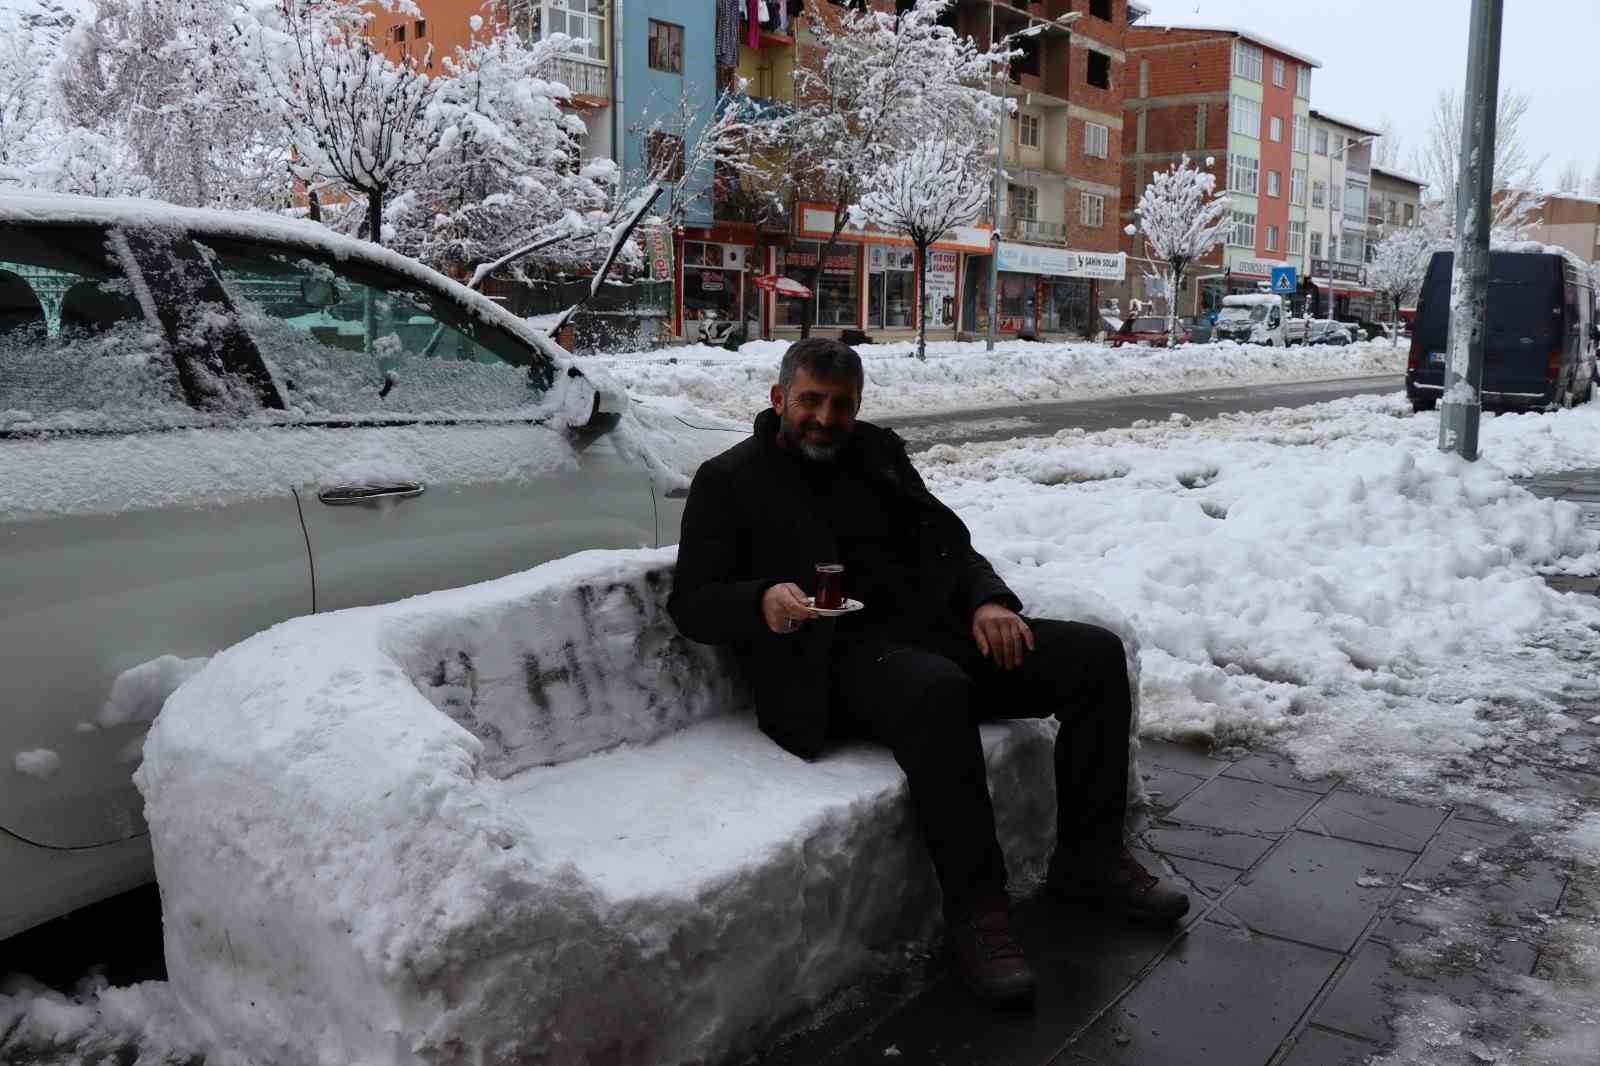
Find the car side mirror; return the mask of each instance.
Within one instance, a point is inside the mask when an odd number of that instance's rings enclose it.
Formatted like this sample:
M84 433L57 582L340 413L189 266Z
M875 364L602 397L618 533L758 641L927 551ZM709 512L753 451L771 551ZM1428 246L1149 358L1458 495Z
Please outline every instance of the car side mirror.
M341 302L341 296L335 283L328 279L310 277L301 279L300 290L302 301L309 306L320 309L333 306Z

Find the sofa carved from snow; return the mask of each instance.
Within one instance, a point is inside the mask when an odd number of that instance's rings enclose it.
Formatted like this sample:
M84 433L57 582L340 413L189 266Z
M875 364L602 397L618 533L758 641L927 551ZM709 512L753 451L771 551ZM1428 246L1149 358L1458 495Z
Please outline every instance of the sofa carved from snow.
M214 1050L213 1063L713 1063L756 1045L781 1023L935 930L939 906L930 867L912 826L902 774L885 749L849 745L807 764L760 735L727 661L678 634L664 610L675 550L584 553L488 584L284 623L222 653L170 698L149 735L137 780L145 795L163 901L168 968L176 993ZM1022 721L982 727L1000 837L1014 876L1037 874L1054 840L1052 722Z

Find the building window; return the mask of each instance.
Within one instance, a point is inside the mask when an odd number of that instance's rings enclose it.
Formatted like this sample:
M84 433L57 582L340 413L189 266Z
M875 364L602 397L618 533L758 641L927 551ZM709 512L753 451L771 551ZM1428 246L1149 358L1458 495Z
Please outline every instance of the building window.
M1358 263L1363 262L1365 238L1363 234L1357 231L1346 231L1343 235L1341 243L1342 253L1342 259L1347 262Z
M1259 159L1239 154L1230 156L1230 172L1229 187L1231 191L1255 195L1259 195Z
M893 246L871 245L868 249L868 326L875 328L910 328L914 323L913 308L916 301L915 253L913 249Z
M1401 206L1399 201L1391 199L1386 202L1386 210L1387 222L1391 225L1400 225L1400 210ZM1384 215L1386 211L1380 211L1380 218Z
M606 29L608 0L527 0L522 4L512 5L511 25L525 41L539 40L553 34L562 34L587 42L573 49L574 54L601 64L608 59Z
M1311 205L1314 208L1325 208L1327 205L1327 184L1320 180L1313 180L1312 184Z
M828 259L824 269L816 280L817 314L815 325L856 327L858 321L860 278L857 247L839 247ZM809 286L812 272L816 268L820 247L818 243L796 241L780 253L779 271ZM805 302L798 298L778 298L777 325L784 328L802 325Z
M1310 235L1310 254L1314 259L1322 257L1323 251L1323 235L1319 232L1312 232Z
M1106 158L1109 150L1109 130L1107 126L1095 123L1085 123L1085 155L1098 158Z
M650 131L645 146L646 157L645 162L652 172L661 175L663 181L674 182L681 181L684 174L684 146L682 138L659 131Z
M1233 74L1259 83L1262 79L1263 71L1263 52L1261 48L1243 40L1236 39L1234 43L1233 58Z
M398 24L389 28L387 35L390 41L394 43L402 43L406 41L407 37L407 28L405 24Z
M1089 51L1087 57L1087 81L1089 85L1104 89L1111 89L1111 78L1110 73L1111 61L1109 56L1096 51Z
M1416 221L1416 205L1407 202L1404 206L1404 224L1408 226L1414 225Z
M744 312L748 316L755 312L753 286L745 285L746 269L755 250L751 247L692 241L685 241L683 245L683 303L685 319L693 321L708 318L738 323L741 319L741 299L745 301Z
M1317 128L1314 133L1314 138L1315 154L1322 156L1328 155L1329 136L1328 131L1324 128Z
M427 34L427 24L425 19L419 19L414 22L414 37L417 39L424 39Z
M1113 0L1090 0L1090 16L1107 21L1113 20Z
M1288 251L1290 255L1304 255L1306 240L1306 222L1289 222Z
M1358 219L1364 219L1366 215L1366 204L1367 186L1355 183L1347 183L1344 192L1344 212Z
M1024 146L1035 148L1039 147L1040 141L1040 121L1038 116L1024 113L1019 115L1019 142Z
M1267 174L1267 196L1272 197L1281 197L1281 172L1269 170Z
M1307 117L1296 114L1293 120L1293 151L1299 153L1306 153L1309 148L1309 129Z
M1306 201L1306 171L1299 169L1294 169L1291 173L1291 203L1296 206L1304 206Z
M1281 117L1273 116L1269 122L1269 139L1273 142L1281 143L1283 139L1283 121Z
M1278 251L1279 231L1278 226L1269 224L1265 228L1265 233L1264 237L1265 243L1264 247L1266 251Z
M1102 195L1082 193L1080 199L1080 220L1083 225L1090 228L1098 228L1104 225L1104 209L1105 199Z
M1309 100L1310 96L1312 68L1303 64L1296 67L1296 84L1295 95L1300 98Z
M1037 189L1033 187L1013 184L1007 184L1007 200L1011 217L1033 220L1037 220Z
M1286 84L1286 64L1284 60L1280 58L1273 59L1273 84L1278 87L1284 87Z
M1233 226L1228 241L1229 245L1243 248L1254 249L1256 237L1256 214L1236 211L1231 212Z
M648 64L651 69L668 73L681 74L683 69L683 26L651 19L648 22Z
M1259 139L1261 122L1261 106L1259 102L1240 96L1232 96L1230 109L1231 115L1230 128L1233 133Z

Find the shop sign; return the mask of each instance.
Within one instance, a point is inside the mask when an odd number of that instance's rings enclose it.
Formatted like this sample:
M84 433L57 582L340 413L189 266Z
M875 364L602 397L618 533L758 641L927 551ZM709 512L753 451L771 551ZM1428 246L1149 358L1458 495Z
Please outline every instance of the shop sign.
M926 286L925 319L930 326L954 326L954 316L958 254L953 252L935 252L930 253L925 281Z
M673 242L670 228L666 224L649 227L646 239L650 278L654 281L671 281L673 277Z
M856 253L852 250L842 254L836 254L828 257L826 270L832 273L854 274L856 270ZM783 257L784 266L808 269L813 268L818 260L815 252L785 250Z
M1284 261L1274 261L1250 259L1240 259L1233 262L1230 266L1231 275L1266 280L1270 279L1274 268L1279 268L1286 265Z
M1120 281L1126 277L1126 253L1103 253L999 242L998 269L1009 272Z
M836 215L831 205L824 203L803 203L799 206L798 233L801 238L826 240L832 233ZM967 225L954 227L941 236L935 247L975 253L988 253L991 245L991 229L986 226ZM908 247L910 242L901 234L873 226L857 226L847 222L839 234L839 239L856 242L879 242Z
M700 287L703 292L721 292L725 286L722 272L713 270L699 270Z

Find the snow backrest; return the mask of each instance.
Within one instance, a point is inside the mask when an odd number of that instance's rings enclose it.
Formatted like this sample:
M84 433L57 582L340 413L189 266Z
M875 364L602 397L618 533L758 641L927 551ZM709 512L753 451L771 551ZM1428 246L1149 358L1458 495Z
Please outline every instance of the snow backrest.
M749 704L730 657L680 635L665 609L673 572L669 553L593 551L514 577L465 590L459 600L393 619L386 625L382 643L423 695L484 744L483 767L492 776L503 779L529 767L561 763L624 744L648 743L704 718L741 711Z

